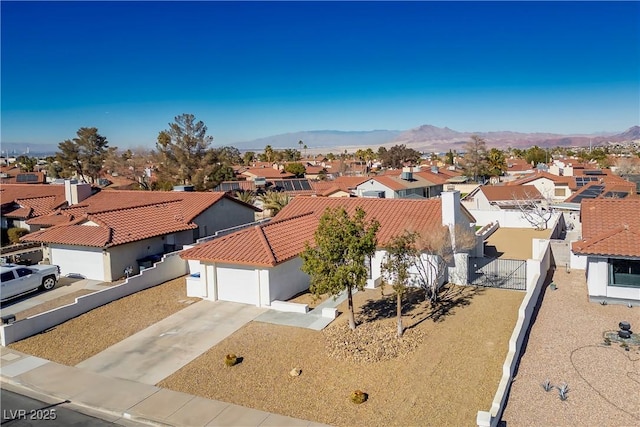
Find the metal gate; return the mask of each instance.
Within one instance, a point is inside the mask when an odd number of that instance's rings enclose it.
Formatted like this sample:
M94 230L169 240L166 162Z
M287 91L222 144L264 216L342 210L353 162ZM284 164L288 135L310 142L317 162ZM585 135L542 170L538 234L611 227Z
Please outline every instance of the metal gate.
M516 290L526 290L526 261L509 259L493 258L478 258L470 257L468 266L469 274L468 280L469 284L487 287L491 287Z

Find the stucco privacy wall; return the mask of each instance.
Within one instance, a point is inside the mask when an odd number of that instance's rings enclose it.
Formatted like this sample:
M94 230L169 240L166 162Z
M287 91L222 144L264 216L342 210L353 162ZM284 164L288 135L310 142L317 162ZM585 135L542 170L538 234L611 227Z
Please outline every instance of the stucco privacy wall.
M502 415L516 366L521 355L523 343L530 326L534 311L538 303L541 291L551 264L551 258L550 241L541 239L533 239L533 259L527 260L527 291L519 309L517 322L509 342L509 349L503 367L503 374L489 411L477 411L477 426L482 427L496 427Z
M107 288L97 292L76 298L74 303L33 316L2 327L0 336L2 345L4 346L41 332L87 312L95 308L115 300L187 274L187 262L179 257L179 251L166 255L152 267L144 270L141 274L131 277L121 284Z
M533 228L531 224L523 218L521 213L519 211L501 210L490 210L469 209L469 212L473 215L476 220L476 225L483 226L492 222L498 222L501 227L512 228ZM555 228L559 218L563 214L555 212L552 217L548 224L549 229Z

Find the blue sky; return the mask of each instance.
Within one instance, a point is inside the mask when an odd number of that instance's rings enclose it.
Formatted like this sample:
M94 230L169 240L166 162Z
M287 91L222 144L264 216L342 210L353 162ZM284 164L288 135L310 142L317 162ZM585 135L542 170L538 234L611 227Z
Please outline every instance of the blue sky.
M244 2L1 2L1 143L54 144L74 136L79 127L95 126L115 147L154 146L158 132L166 128L176 115L190 112L207 125L216 145L305 130L404 130L426 124L463 131L509 130L527 132L585 133L624 130L640 122L640 2Z

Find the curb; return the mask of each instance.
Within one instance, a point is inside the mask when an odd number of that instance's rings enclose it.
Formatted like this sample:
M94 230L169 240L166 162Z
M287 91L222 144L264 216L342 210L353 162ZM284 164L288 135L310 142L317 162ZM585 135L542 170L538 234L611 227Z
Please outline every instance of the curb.
M64 403L68 409L112 423L117 424L119 420L124 420L143 425L161 427L166 427L172 425L137 416L126 412L121 412L111 411L106 409L88 405L78 401L72 401L68 399L64 399L52 394L28 387L21 383L10 378L0 376L2 384L2 388L15 393L23 395L30 398L48 403Z

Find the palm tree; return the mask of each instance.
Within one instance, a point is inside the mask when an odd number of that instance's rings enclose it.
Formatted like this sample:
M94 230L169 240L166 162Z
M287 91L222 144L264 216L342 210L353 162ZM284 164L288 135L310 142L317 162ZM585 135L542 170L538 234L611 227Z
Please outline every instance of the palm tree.
M507 169L507 165L506 160L502 151L493 147L489 152L487 156L487 164L488 170L490 175L495 176L501 176Z
M237 191L234 196L237 199L243 202L248 204L253 205L256 200L256 194L252 191Z
M275 216L278 212L288 204L290 200L290 198L288 194L281 192L269 191L259 197L263 205L263 210L267 210L271 212L271 216Z

